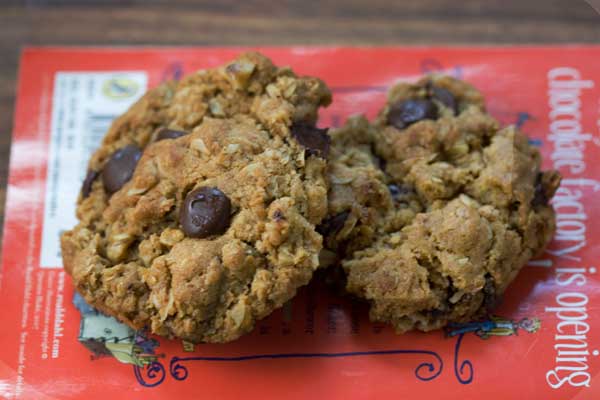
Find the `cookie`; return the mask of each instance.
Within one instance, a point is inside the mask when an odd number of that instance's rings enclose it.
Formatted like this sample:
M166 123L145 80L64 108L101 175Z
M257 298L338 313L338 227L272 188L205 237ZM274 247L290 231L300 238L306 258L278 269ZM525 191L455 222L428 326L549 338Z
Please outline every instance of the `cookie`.
M373 125L362 117L351 118L344 127L332 131L331 155L328 168L329 194L329 215L318 228L325 236L326 249L321 258L344 269L346 291L370 302L370 318L374 321L389 323L400 333L415 329L426 331L442 327L450 322L463 322L481 317L497 306L504 291L527 261L542 251L552 237L555 227L555 215L549 202L561 180L557 171L540 171L540 154L514 126L500 128L499 123L486 113L482 94L466 83L449 77L433 75L413 84L398 84L390 90L387 103Z
M225 66L212 70L198 72L179 82L165 83L152 90L113 124L99 148L91 158L77 206L78 225L61 236L61 245L64 265L76 288L91 305L137 329L146 328L159 335L180 338L193 342L225 342L233 340L252 329L256 320L263 318L292 298L299 287L307 284L318 265L318 255L322 247L322 237L315 229L327 212L327 191L324 177L329 141L326 131L315 126L318 108L331 102L330 92L320 80L308 77L298 77L289 68L277 68L267 58L255 53L247 53Z

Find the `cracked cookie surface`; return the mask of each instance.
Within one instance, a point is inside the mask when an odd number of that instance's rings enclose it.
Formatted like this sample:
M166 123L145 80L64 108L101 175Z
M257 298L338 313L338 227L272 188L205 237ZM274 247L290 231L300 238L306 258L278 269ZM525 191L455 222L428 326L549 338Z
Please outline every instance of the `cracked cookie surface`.
M77 207L78 225L60 238L64 264L78 290L90 304L137 329L148 327L156 334L198 342L224 342L233 340L252 329L255 321L264 317L293 297L297 289L308 282L317 266L323 238L314 229L326 213L325 155L329 142L325 132L315 127L318 108L330 102L330 90L317 78L297 77L289 68L276 68L266 57L248 52L222 68L198 72L178 82L165 83L152 90L113 124L100 147L91 158Z
M372 126L362 117L351 118L344 127L332 131L331 155L328 168L329 194L329 215L319 227L325 238L327 263L340 264L345 272L346 291L370 302L370 316L372 320L391 324L399 332L437 329L451 322L465 321L481 317L496 306L506 288L527 261L542 251L552 237L555 226L554 212L548 202L559 185L560 177L556 171L540 171L540 154L515 127L500 128L496 120L486 114L482 95L470 85L449 77L433 75L413 84L399 84L391 89L386 105Z

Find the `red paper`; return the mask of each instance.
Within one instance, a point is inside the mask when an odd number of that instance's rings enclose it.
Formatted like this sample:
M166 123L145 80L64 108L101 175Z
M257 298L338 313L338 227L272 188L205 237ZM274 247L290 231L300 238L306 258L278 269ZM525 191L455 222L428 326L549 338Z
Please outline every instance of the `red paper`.
M322 77L332 89L335 102L321 113L320 126L338 126L351 114L364 113L372 119L384 102L386 90L398 80L414 81L426 72L440 71L468 80L484 92L490 113L506 124L519 124L541 150L546 168L556 167L565 178L554 200L559 230L545 255L526 266L506 294L504 303L491 318L448 331L395 335L388 327L368 322L365 306L331 294L320 282L313 282L289 304L258 324L253 333L231 344L190 346L132 331L80 304L76 309L71 279L61 270L57 234L74 222L74 198L84 177L87 155L98 143L111 119L123 110L148 87L199 69L217 66L246 49L233 48L30 48L22 56L8 186L0 294L0 397L38 399L226 398L379 398L600 399L600 276L597 270L600 204L595 196L600 188L599 108L600 46L572 46L568 47L259 48L279 65L290 65L297 73Z

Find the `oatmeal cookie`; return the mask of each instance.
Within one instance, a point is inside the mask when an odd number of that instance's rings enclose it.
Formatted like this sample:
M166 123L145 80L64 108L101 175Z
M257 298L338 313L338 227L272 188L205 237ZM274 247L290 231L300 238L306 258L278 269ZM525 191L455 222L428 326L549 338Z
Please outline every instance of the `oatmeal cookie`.
M540 171L540 154L514 126L500 128L498 122L486 113L482 95L470 85L450 77L433 75L413 84L399 84L391 89L387 103L372 126L362 117L352 117L344 127L332 131L331 157L328 168L329 194L329 215L318 228L325 235L327 262L341 264L345 273L346 291L370 302L370 316L373 321L391 323L398 332L416 329L425 331L442 327L449 322L467 321L482 316L497 305L502 294L526 262L544 249L554 233L555 217L549 202L560 182L557 171Z
M298 77L289 69L275 67L266 57L248 52L222 68L198 72L177 83L166 83L152 90L112 125L100 147L91 158L77 207L78 225L61 236L61 245L65 269L71 275L76 288L91 305L137 329L148 327L153 333L195 342L225 342L233 340L252 329L255 321L264 317L293 297L299 287L308 283L317 266L323 238L314 229L327 212L327 191L324 175L330 140L325 130L315 127L318 108L330 102L330 91L316 78Z

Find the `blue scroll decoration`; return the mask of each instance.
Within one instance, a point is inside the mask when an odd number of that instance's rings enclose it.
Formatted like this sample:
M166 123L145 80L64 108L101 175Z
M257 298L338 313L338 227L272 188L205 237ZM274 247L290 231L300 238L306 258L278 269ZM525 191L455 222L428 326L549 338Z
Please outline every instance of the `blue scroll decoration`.
M133 366L134 373L137 381L144 387L154 387L159 385L165 380L166 374L164 366L158 361L153 362L142 366L134 365Z
M415 349L395 349L393 350L386 350L355 352L318 353L285 353L259 354L243 356L197 356L183 357L173 356L169 362L168 371L169 375L177 381L185 381L190 375L186 363L199 362L223 362L227 363L244 362L255 360L300 359L323 358L346 358L350 357L419 355L426 357L414 369L415 378L425 382L433 380L440 376L443 370L444 362L441 356L436 351ZM155 361L150 364L143 366L134 366L134 373L137 380L143 387L154 387L159 385L164 381L167 374L164 366L159 361ZM472 362L467 359L460 361L459 354L464 334L459 334L454 349L454 373L457 380L462 384L469 384L473 381L474 371Z
M461 333L458 337L455 347L454 356L454 370L456 378L461 384L469 384L473 381L473 377L474 373L472 362L470 360L466 359L459 363L459 352L462 341L465 333Z
M225 362L236 362L263 359L279 359L302 358L337 358L380 355L419 354L432 357L432 359L420 363L415 370L415 376L420 380L425 381L429 381L439 376L443 369L443 361L439 354L433 351L423 350L384 350L380 351L351 352L331 353L304 353L262 354L245 356L225 357L208 357L204 356L188 357L172 357L170 364L169 370L174 379L182 381L188 378L188 371L183 363L194 361Z

